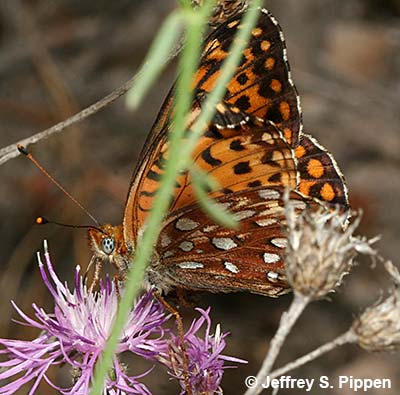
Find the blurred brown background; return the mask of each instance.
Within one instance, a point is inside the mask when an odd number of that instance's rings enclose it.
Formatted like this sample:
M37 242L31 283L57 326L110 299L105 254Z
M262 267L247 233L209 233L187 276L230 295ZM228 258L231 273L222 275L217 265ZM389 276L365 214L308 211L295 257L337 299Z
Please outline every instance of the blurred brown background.
M378 247L383 255L399 265L400 213L398 206L400 190L400 1L346 0L269 0L264 3L278 19L285 33L294 80L302 98L305 128L334 154L346 177L353 206L364 209L365 215L360 232L368 236L383 235ZM176 5L174 0L120 0L116 1L38 0L25 1L1 0L0 5L0 147L6 146L50 126L99 99L130 78L138 68L162 20ZM8 300L12 299L32 315L31 302L50 307L48 295L40 280L35 258L44 238L48 239L53 261L61 278L71 280L76 263L85 268L90 256L84 231L33 225L35 216L43 215L60 222L90 225L90 220L25 159L19 156L0 167L1 306L0 337L30 338L36 334L10 322L15 315ZM174 78L175 68L173 63L153 88L140 110L134 113L128 112L122 99L86 121L30 148L47 169L102 222L120 223L130 177L142 143ZM204 295L198 303L213 306L214 321L232 333L226 353L250 360L248 366L226 372L223 383L226 395L244 393L244 377L256 373L281 314L290 302L291 295L274 300L256 296L242 295ZM388 282L381 267L371 268L369 262L361 262L339 292L329 300L313 304L299 321L284 350L278 365L297 357L346 330L356 313L379 297L381 289L387 288ZM346 346L292 373L296 377L318 378L321 374L334 378L340 374L393 380L394 393L400 392L400 355L371 355L355 347ZM153 374L147 382L154 393L175 394L178 388L166 376ZM342 394L346 392L334 389L323 393ZM370 390L369 394L383 394L389 391ZM137 360L135 373L144 372ZM301 392L297 390L281 390L281 394ZM54 393L44 386L40 394ZM188 311L185 318L188 322L194 314Z

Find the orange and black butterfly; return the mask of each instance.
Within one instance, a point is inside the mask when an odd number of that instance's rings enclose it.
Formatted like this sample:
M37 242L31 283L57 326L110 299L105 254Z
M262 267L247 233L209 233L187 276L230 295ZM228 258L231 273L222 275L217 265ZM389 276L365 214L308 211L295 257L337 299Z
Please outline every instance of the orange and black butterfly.
M231 211L240 224L239 229L228 229L216 223L203 212L197 203L189 173L182 173L177 180L168 215L164 221L151 263L146 272L147 282L164 292L177 288L215 292L245 291L275 297L287 291L283 261L286 243L284 224L283 193L288 188L292 191L290 197L299 212L308 206L326 202L340 205L344 210L348 207L346 186L342 175L332 156L314 138L303 133L300 101L290 73L283 34L275 18L263 9L242 58L211 123L198 142L192 156L196 166L216 179L221 186L220 190L208 194L218 203ZM132 178L124 212L123 224L119 226L104 225L100 231L91 228L89 235L95 259L112 263L120 270L125 270L135 249L135 245L152 205L168 155L168 131L173 95L173 89L166 99L142 151L140 159ZM195 95L192 110L192 119L199 113L207 93L212 90L241 21L243 13L239 13L220 25L206 39L199 67L195 75L193 88Z

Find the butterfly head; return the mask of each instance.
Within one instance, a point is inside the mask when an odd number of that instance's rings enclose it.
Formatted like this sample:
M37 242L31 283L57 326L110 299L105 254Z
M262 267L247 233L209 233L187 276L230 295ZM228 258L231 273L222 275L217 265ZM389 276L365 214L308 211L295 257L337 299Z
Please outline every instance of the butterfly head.
M104 262L110 263L117 269L119 273L124 273L128 266L130 255L130 250L124 241L122 225L116 226L106 224L96 228L90 228L88 231L89 242L95 258Z

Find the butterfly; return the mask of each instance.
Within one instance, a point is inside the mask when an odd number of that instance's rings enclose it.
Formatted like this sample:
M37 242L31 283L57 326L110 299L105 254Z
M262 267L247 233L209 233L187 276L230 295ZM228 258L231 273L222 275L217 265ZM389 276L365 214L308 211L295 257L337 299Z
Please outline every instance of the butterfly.
M230 292L243 291L270 296L277 296L288 291L284 267L284 258L286 243L283 195L286 189L291 189L290 198L299 213L307 207L326 203L348 208L347 191L343 176L332 155L312 137L303 132L300 100L292 80L282 31L276 19L266 10L262 10L234 75L228 84L224 98L217 107L214 118L196 145L192 158L197 167L216 179L222 188L208 194L216 203L229 210L240 223L239 229L228 229L210 219L199 207L189 173L184 171L177 179L168 214L163 224L153 257L146 273L146 281L165 294L173 289L202 290L213 292ZM122 225L117 226L107 225L89 231L89 240L94 253L93 259L99 262L109 261L121 272L126 270L156 194L169 152L168 131L174 93L173 88L165 101L146 141L130 184ZM238 13L219 25L206 39L199 66L193 81L194 99L190 117L195 118L200 112L206 96L213 88L240 24L243 13Z

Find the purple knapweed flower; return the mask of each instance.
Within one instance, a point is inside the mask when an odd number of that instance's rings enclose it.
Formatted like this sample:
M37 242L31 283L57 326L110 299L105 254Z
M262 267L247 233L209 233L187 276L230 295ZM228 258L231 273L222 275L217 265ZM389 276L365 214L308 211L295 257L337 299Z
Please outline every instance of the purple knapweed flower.
M171 343L167 353L160 354L159 361L168 367L171 375L179 380L182 389L181 394L187 394L185 375L188 375L188 379L191 389L193 395L208 394L222 394L223 392L220 386L224 369L236 367L224 364L227 363L247 363L247 361L240 359L223 355L222 353L226 345L225 338L229 333L221 333L220 325L218 323L214 334L210 334L211 330L210 307L206 310L198 308L196 310L201 314L200 318L193 321L191 326L184 336L188 372L183 371L185 364L183 360L183 355L179 336L171 335L173 340ZM198 333L205 323L206 324L204 337L200 337Z
M113 326L118 308L118 292L114 283L109 278L99 284L99 290L93 293L88 289L77 266L73 292L55 274L45 242L45 263L43 264L38 252L39 268L43 281L53 298L55 306L53 313L47 313L34 303L35 318L30 318L12 302L22 320L21 324L40 329L40 335L32 341L0 339L2 362L0 362L0 395L11 395L26 385L30 385L29 395L35 394L40 383L44 381L64 395L88 395L93 378L95 365L105 345ZM184 393L189 382L192 394L220 394L220 383L226 362L241 363L245 361L221 354L225 346L226 334L222 334L218 325L214 335L210 335L211 321L208 310L198 309L202 316L194 321L184 337L186 352L186 359L182 351L180 337L175 335L164 325L171 316L149 290L135 303L129 315L118 345L114 359L113 367L105 381L103 393L109 395L131 395L138 394L151 395L149 389L138 380L147 374L151 369L136 376L130 375L127 367L119 361L118 354L130 352L154 363L160 363L167 366L172 376L178 379ZM71 386L61 388L51 381L48 372L49 367L69 365L71 372ZM201 337L197 334L206 322L205 336ZM189 377L185 384L184 377ZM188 361L186 366L184 359Z
M0 395L12 394L27 383L34 381L28 394L33 394L42 379L64 394L85 395L89 393L95 365L104 347L113 325L118 305L118 295L113 282L108 279L100 285L99 292L90 292L84 283L78 266L75 276L75 288L72 293L65 284L61 283L53 269L48 252L45 246L45 266L42 262L38 253L39 267L43 281L54 299L55 306L54 313L48 314L34 303L35 319L30 318L13 303L24 324L37 328L41 331L41 336L31 341L27 341L0 339L0 343L4 348L0 352L7 360L0 363L0 381L9 380L9 383L0 385ZM140 298L130 313L118 346L117 355L127 350L152 361L159 351L167 347L163 325L169 318L161 304L153 298L150 291ZM106 381L104 389L105 393L118 395L129 394L152 394L145 386L137 381L137 377L127 375L124 365L115 356L113 371ZM50 381L47 371L51 365L68 364L73 372L74 381L69 388L60 388Z

